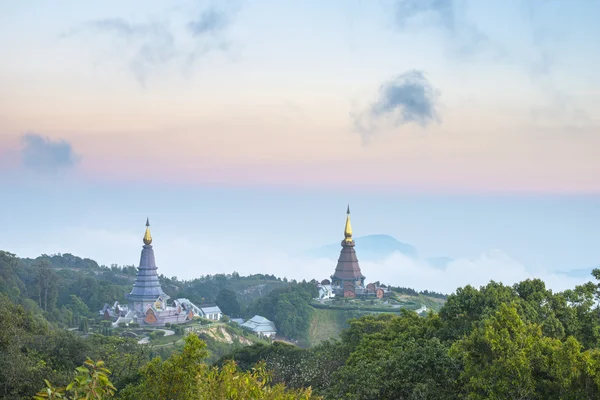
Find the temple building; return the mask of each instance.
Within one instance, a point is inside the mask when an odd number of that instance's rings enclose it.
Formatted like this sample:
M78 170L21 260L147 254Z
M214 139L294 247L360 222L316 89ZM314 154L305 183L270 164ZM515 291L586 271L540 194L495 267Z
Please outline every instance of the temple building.
M331 287L334 294L341 297L351 297L366 295L365 280L365 276L362 275L354 247L355 243L352 237L352 229L350 219L350 210L348 205L346 221L344 232L344 238L341 243L342 249L340 254L335 272L331 277Z
M360 268L355 249L355 243L352 237L352 230L350 218L350 210L348 205L347 214L344 232L344 238L341 243L342 248L334 274L330 277L332 281L324 280L318 285L319 293L319 300L327 299L333 297L342 297L349 298L373 296L379 298L389 295L389 291L372 283L365 286L365 277L362 273Z
M127 323L132 322L136 322L142 325L164 326L167 323L182 323L193 319L197 312L194 312L199 308L192 304L181 301L175 300L170 307L167 303L170 297L163 291L159 281L152 242L149 220L147 220L140 261L136 278L131 292L126 296L130 303L128 309L129 311L125 317L120 317L115 323L123 322Z

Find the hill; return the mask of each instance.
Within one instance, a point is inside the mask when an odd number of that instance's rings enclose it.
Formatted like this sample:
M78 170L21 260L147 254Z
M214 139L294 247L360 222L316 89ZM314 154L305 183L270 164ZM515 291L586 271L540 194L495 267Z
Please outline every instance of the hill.
M556 274L562 275L573 278L589 278L590 274L590 272L594 270L596 268L600 268L600 266L596 266L594 267L588 268L576 269L565 271L555 271Z
M372 261L379 261L384 259L397 252L411 258L417 258L418 256L416 248L409 244L401 242L391 236L383 234L375 234L354 238L359 256L359 260ZM340 247L340 243L335 243L312 249L307 251L305 255L316 258L326 258L331 259L339 257Z
M126 294L130 292L137 270L135 266L98 265L95 261L70 254L42 255L34 259L21 258L6 252L0 252L0 292L6 293L15 303L25 305L28 309L63 328L78 330L85 319L90 332L103 333L103 326L98 311L106 304L127 303ZM316 282L298 282L262 274L243 276L235 273L209 275L186 281L159 275L163 290L172 298L187 298L197 305L217 303L226 314L235 317L250 317L256 314L264 316L275 322L279 332L284 338L299 340L306 346L336 337L347 324L347 319L374 312L398 312L394 307L376 310L354 302L337 306L334 310L314 309L322 305L311 303L317 295ZM437 293L419 292L406 288L391 288L399 296L403 296L403 307L415 310L425 305L428 309L437 310L446 296ZM151 343L161 345L161 354L167 355L182 338L175 336L155 338ZM221 355L232 348L233 343L220 343L219 339L208 334L206 339L210 349ZM109 334L122 335L120 328ZM366 241L371 242L382 239L377 236ZM235 345L244 345L244 340L238 340ZM148 332L131 332L148 336Z
M374 234L355 238L356 248L359 261L366 261L373 262L382 261L390 257L395 253L399 253L412 259L418 259L419 255L416 247L410 244L399 241L390 235L382 234ZM340 243L334 243L305 251L302 255L308 257L317 258L336 259L339 257ZM444 256L423 259L434 268L443 269L454 259Z
M71 321L65 319L74 301L81 301L86 307L85 313L91 317L107 303L112 304L116 301L126 303L126 294L130 292L137 273L136 266L99 265L95 261L70 254L42 255L34 259L18 257L8 252L0 251L0 292L7 293L17 304L26 300L31 307L37 307L47 319L66 327L70 327ZM162 288L171 298L187 298L197 305L216 303L218 294L225 288L233 290L242 309L257 298L264 296L277 287L288 285L287 280L270 275L260 274L241 276L235 272L230 274L207 275L191 280L180 280L159 275Z

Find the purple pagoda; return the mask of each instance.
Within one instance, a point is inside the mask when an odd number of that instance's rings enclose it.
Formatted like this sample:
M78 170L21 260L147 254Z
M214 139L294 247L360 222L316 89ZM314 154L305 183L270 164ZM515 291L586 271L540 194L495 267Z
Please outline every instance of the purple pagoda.
M130 312L126 317L132 321L139 323L159 326L163 326L167 323L181 323L192 319L195 314L189 305L176 300L173 306L168 306L167 301L170 297L162 290L157 273L157 269L150 230L149 220L147 220L145 234L143 238L144 245L141 254L140 262L136 278L131 292L126 296L130 303Z

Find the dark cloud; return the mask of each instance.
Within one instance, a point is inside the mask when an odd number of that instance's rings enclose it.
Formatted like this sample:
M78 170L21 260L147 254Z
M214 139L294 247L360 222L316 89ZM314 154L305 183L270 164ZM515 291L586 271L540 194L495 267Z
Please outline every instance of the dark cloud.
M21 160L24 167L39 172L48 172L52 173L61 170L73 168L79 162L79 157L74 151L70 143L64 140L55 140L33 133L26 133L21 138L23 146L21 153Z
M92 33L109 36L130 50L128 54L118 53L118 59L127 59L130 67L140 85L145 86L151 71L161 66L180 61L183 65L192 63L201 55L213 49L227 49L220 36L230 24L226 14L214 8L209 8L199 13L191 13L199 16L195 19L190 19L187 15L183 22L174 23L170 21L156 22L131 22L122 18L110 18L88 22L62 35L61 38L76 38L87 33ZM182 30L178 26L188 28Z
M443 31L449 52L452 56L464 58L472 56L490 50L495 57L501 57L504 51L495 43L472 21L467 18L465 4L454 0L395 0L395 14L397 26L402 30L417 29L425 27L434 27Z
M355 117L355 126L364 139L368 139L371 135L377 131L381 121L388 121L394 128L405 124L413 122L424 127L433 122L440 121L437 109L437 100L440 92L427 80L422 71L412 70L402 74L380 86L378 99L364 112Z

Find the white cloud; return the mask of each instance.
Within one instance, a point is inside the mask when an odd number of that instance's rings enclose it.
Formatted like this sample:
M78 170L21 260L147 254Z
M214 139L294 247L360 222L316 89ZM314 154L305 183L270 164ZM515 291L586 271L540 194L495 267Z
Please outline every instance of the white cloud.
M257 246L253 243L238 241L218 241L208 242L200 238L194 239L178 237L155 237L154 248L159 272L167 276L176 276L182 279L189 279L209 274L238 272L243 275L258 273L270 274L291 279L321 280L330 277L335 270L338 254L332 254L330 259L315 259L292 256L279 249ZM539 268L535 269L529 268L500 250L492 250L473 258L456 259L443 268L437 268L422 260L414 260L396 252L382 262L361 262L361 268L368 282L379 281L385 284L446 293L450 293L469 284L478 287L484 285L493 280L509 285L530 278L539 278L546 282L546 286L556 291L567 289L590 279L569 277ZM16 248L11 250L22 256L34 257L42 253L69 253L93 259L102 264L138 264L142 243L141 234L77 228L69 229L53 235L51 240L37 248L28 247L23 254ZM360 249L356 250L360 260Z
M510 285L529 278L539 278L546 282L546 286L556 291L572 288L576 285L587 281L590 279L573 278L542 269L533 270L499 250L492 250L484 253L477 257L457 259L448 264L444 269L436 268L424 261L416 261L397 252L381 263L361 263L363 274L367 276L369 281L376 280L396 286L410 287L419 290L431 290L444 293L452 293L459 287L470 285L477 287L485 285L491 280Z

